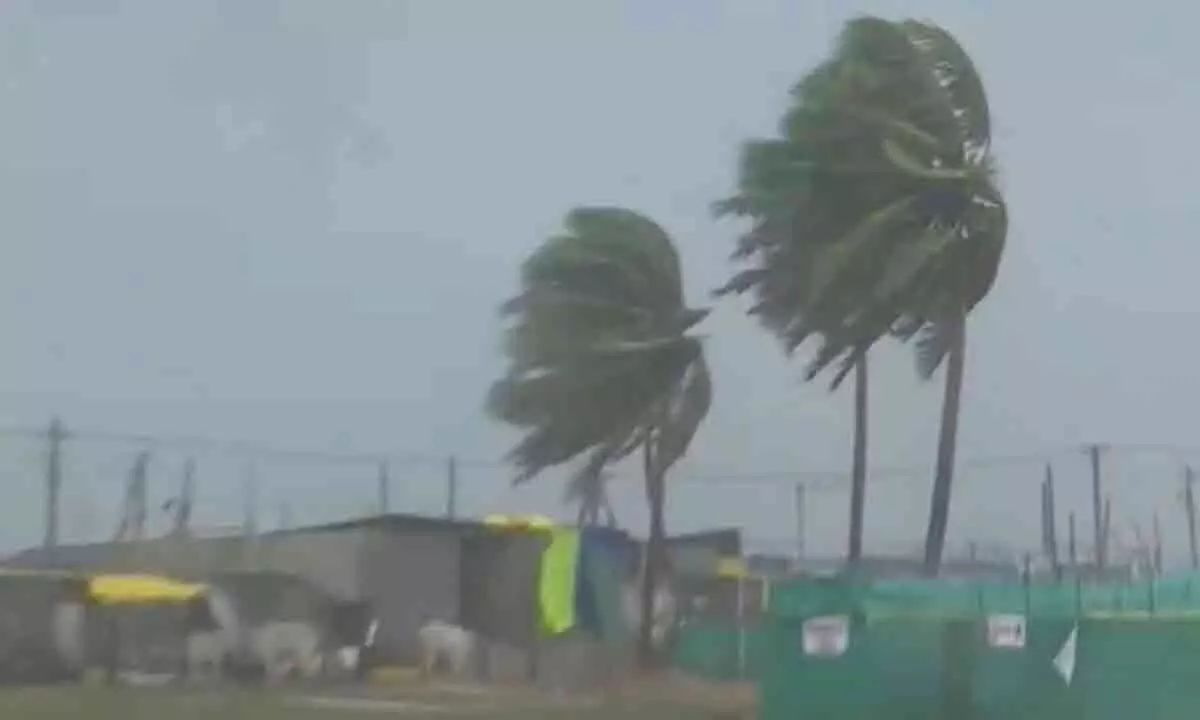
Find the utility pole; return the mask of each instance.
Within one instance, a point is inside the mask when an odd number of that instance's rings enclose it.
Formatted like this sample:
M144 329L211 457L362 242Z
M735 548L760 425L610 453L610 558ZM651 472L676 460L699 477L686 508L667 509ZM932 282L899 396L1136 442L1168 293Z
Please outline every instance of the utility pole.
M1074 512L1070 512L1068 517L1069 549L1068 547L1069 557L1069 561L1073 577L1078 579L1078 564L1077 549L1076 526L1076 517Z
M391 485L388 461L380 461L378 472L377 485L378 512L381 516L390 513L390 485Z
M184 462L183 473L179 497L175 501L175 518L173 526L173 534L183 536L189 532L192 509L194 498L194 480L196 467L195 458L189 458Z
M48 549L56 548L59 542L59 513L61 498L62 468L62 448L66 435L65 429L60 419L56 417L51 422L48 429L48 443L45 481L46 485L45 506L44 547Z
M1051 464L1047 463L1045 469L1045 478L1043 484L1043 522L1044 548L1056 578L1061 580L1061 566L1059 556L1056 518L1055 487L1053 471Z
M1163 573L1163 561L1162 538L1161 528L1158 511L1153 514L1153 564L1155 577L1161 577Z
M1197 543L1196 512L1195 498L1194 494L1195 474L1190 465L1185 467L1184 489L1185 495L1185 508L1189 537L1189 545L1191 566L1194 570L1200 568L1200 550Z
M797 541L797 561L803 560L806 552L806 529L805 525L806 513L806 491L805 484L801 482L796 484L795 489L795 506Z
M257 469L252 459L247 464L244 471L243 484L243 501L244 505L243 530L243 563L248 570L256 567L258 563L258 484Z
M142 541L145 536L145 526L147 514L147 479L150 456L149 451L142 451L135 457L128 480L119 523L114 536L114 543L125 543L121 564L133 569L141 569Z
M130 541L138 541L144 538L147 509L146 486L150 453L142 450L135 458L128 481L120 521L114 538L116 542Z
M457 505L458 483L456 457L450 456L447 462L447 482L446 515L447 519L454 520L457 516Z
M1107 540L1103 517L1103 500L1101 466L1101 456L1106 447L1097 443L1086 446L1086 451L1090 459L1092 480L1094 539L1095 546L1094 554L1097 570L1103 570L1106 565L1107 557Z
M1112 505L1110 496L1105 497L1103 512L1103 525L1102 538L1103 542L1102 549L1102 556L1105 562L1104 567L1107 568L1107 564L1111 524L1111 515Z

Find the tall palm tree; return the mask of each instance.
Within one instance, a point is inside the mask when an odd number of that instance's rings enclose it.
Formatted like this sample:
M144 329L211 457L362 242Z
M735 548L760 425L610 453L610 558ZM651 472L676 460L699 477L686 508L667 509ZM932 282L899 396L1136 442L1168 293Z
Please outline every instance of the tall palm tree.
M578 460L581 474L592 474L636 452L640 452L650 518L645 576L642 585L639 653L645 662L652 660L651 624L654 593L666 564L664 515L667 471L686 451L710 406L712 386L700 339L688 333L709 313L685 305L679 259L674 243L661 227L636 211L607 207L580 207L566 214L565 233L550 238L529 257L522 268L520 292L503 306L502 313L511 323L506 334L507 373L491 387L487 404L492 415L523 430L525 435L509 455L520 471L515 482L526 482L547 468Z
M811 337L840 336L845 319L878 276L880 269L863 262L852 266L844 262L844 244L862 221L861 174L853 172L856 163L865 163L859 140L875 131L878 118L839 98L850 89L843 79L842 58L836 56L808 73L791 91L792 104L782 117L776 139L748 141L742 149L736 194L713 205L716 215L750 219L752 227L740 237L731 259L746 266L715 294L749 293L756 299L749 312L781 340L789 356ZM831 389L837 389L851 367L854 372L854 431L852 449L850 514L847 561L852 569L861 561L867 475L869 372L866 351L876 338L866 337L854 362L841 368L832 378ZM832 358L819 354L806 370L805 380L812 380L829 366ZM839 268L836 285L829 267Z
M779 337L790 356L811 336L835 331L821 324L836 322L836 315L822 316L829 301L816 295L812 282L813 265L840 235L829 236L829 230L810 220L814 217L805 205L809 198L795 190L811 171L803 166L788 166L788 156L806 141L801 137L777 142L749 142L743 149L738 194L715 205L716 214L751 218L753 225L741 238L732 259L749 265L716 291L717 296L750 292L756 300L749 310L767 330ZM869 371L865 353L854 363L854 430L852 447L850 515L847 563L852 569L861 561L867 474ZM824 367L809 365L805 379L812 380ZM830 389L836 389L846 375L838 373Z
M781 124L781 139L751 145L743 155L742 192L720 209L754 218L755 226L739 245L739 254L760 263L734 279L734 289L754 288L760 299L755 309L795 347L812 335L821 342L809 366L809 377L835 365L834 384L852 370L864 374L861 364L871 346L886 334L917 340L921 366L931 373L943 357L947 358L946 388L925 555L926 569L935 573L944 547L963 374L966 316L989 291L997 274L1007 229L1007 209L997 185L990 147L990 119L984 87L968 55L949 33L929 23L863 17L847 23L832 54L793 89L795 102Z

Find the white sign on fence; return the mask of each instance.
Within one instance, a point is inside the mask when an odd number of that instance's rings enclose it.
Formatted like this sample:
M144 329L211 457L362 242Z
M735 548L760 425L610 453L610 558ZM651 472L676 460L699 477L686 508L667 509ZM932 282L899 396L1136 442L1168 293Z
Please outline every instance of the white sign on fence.
M1015 649L1023 649L1026 645L1026 619L1024 615L1010 614L989 615L987 622L987 629L988 645L994 648Z
M843 615L814 617L806 620L803 625L803 651L805 655L820 657L838 657L845 653L849 645L850 627L849 617Z

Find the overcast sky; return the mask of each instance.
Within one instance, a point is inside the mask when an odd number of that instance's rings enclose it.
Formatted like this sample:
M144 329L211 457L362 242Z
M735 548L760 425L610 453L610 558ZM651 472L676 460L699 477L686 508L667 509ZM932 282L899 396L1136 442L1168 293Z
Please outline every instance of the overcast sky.
M212 436L291 447L394 455L392 508L433 513L444 506L443 456L460 455L460 511L561 510L554 474L530 490L509 491L502 455L514 436L480 412L486 386L502 369L495 306L515 288L517 265L575 204L616 203L648 213L673 233L681 247L691 300L701 304L730 271L726 258L739 227L712 221L707 206L731 190L740 140L773 132L790 84L825 54L842 21L860 12L935 20L956 34L974 56L990 92L996 148L1013 220L997 288L972 320L951 544L1036 545L1037 491L1044 462L1054 461L1063 515L1078 510L1081 533L1090 533L1084 441L1114 443L1108 475L1118 536L1148 535L1157 508L1173 555L1183 547L1179 468L1197 439L1196 321L1194 177L1178 142L1200 122L1199 50L1178 6L1169 17L1144 4L897 2L510 0L317 1L10 0L0 12L0 331L0 419L10 427L42 425L57 412L82 436L69 445L63 519L69 538L111 533L121 484L136 446L88 440L96 431ZM810 482L806 540L814 554L842 552L846 509L844 479L804 474L845 471L850 457L850 395L803 385L776 345L730 301L704 325L717 390L712 413L675 477L668 523L675 529L742 524L759 547L787 550L794 545L793 482ZM871 461L878 468L868 503L868 547L875 552L910 552L923 538L941 387L916 384L908 350L884 346L873 363ZM240 521L244 476L254 473L266 526L285 513L298 523L362 513L374 499L374 467L279 458L244 459L200 448L199 522L213 526ZM0 438L0 464L10 491L0 538L6 547L39 540L41 445L27 438ZM152 465L154 501L173 493L185 448L159 448ZM635 475L617 485L618 514L633 527L645 523Z

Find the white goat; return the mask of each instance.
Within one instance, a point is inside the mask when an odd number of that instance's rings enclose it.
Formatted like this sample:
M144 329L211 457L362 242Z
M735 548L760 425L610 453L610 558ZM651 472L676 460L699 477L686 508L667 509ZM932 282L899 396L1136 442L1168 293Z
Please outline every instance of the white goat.
M434 619L422 626L417 633L421 654L421 671L423 676L428 677L434 673L440 664L444 664L451 675L461 678L466 676L477 644L475 634L457 625Z

